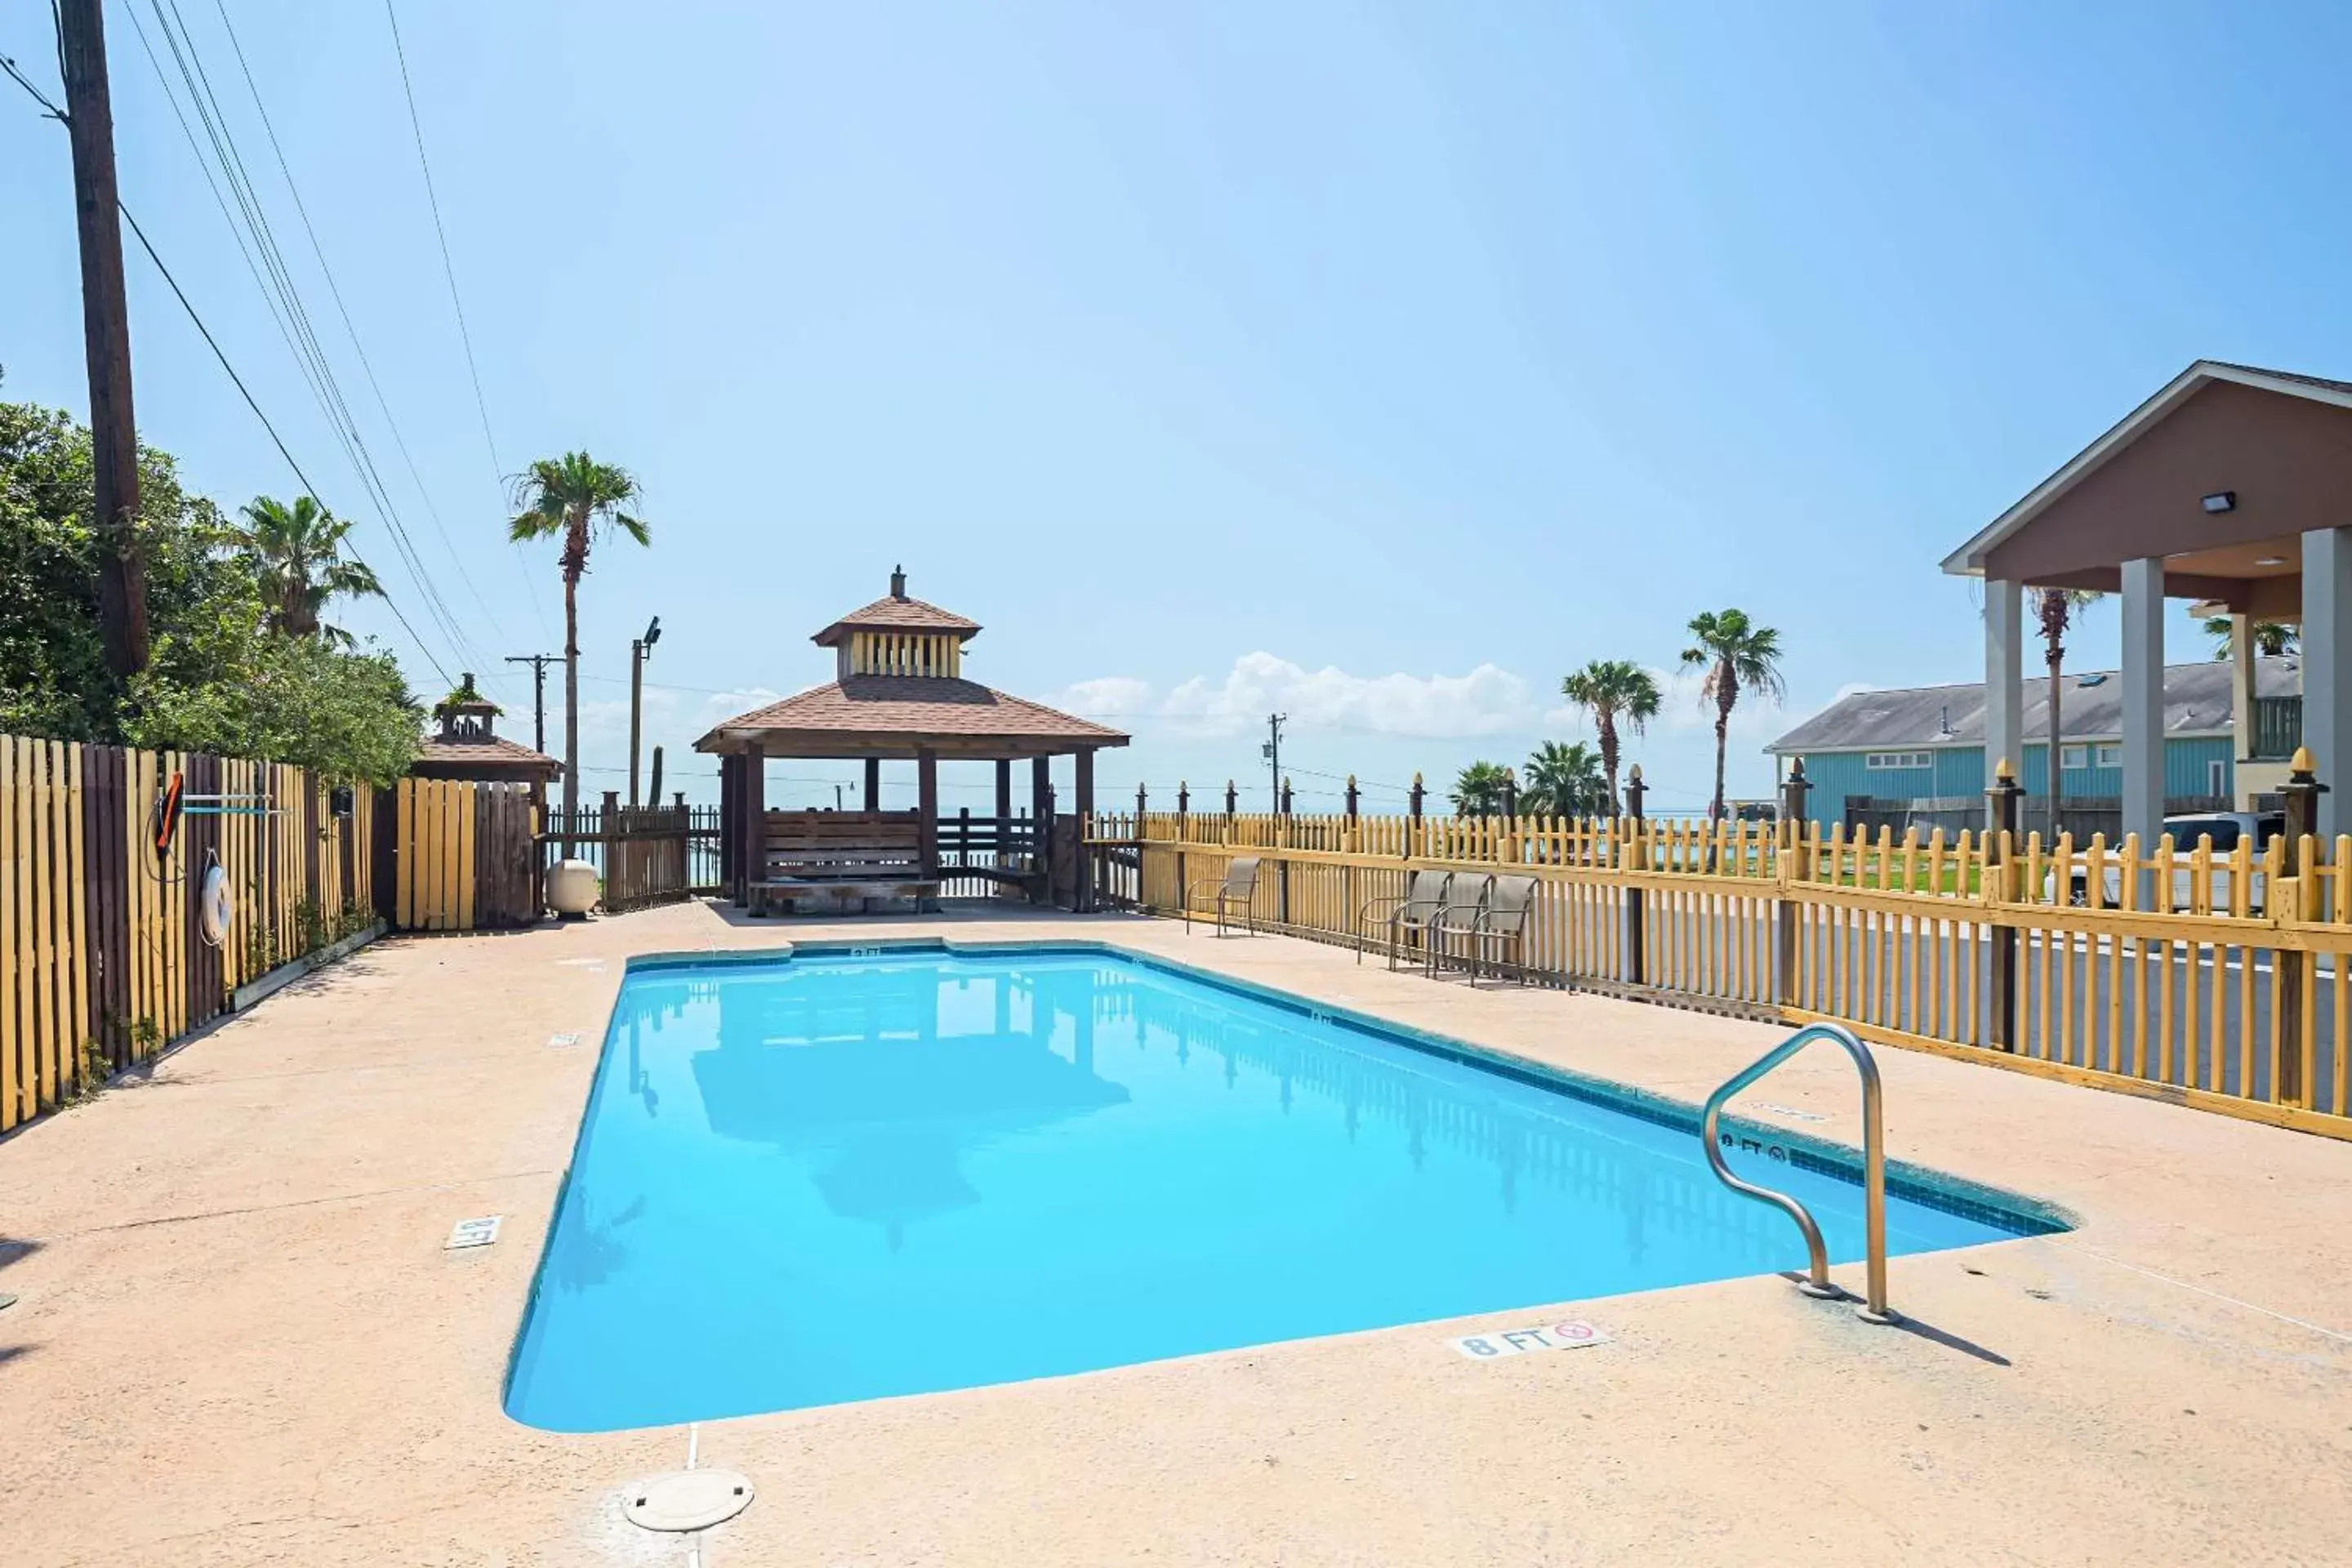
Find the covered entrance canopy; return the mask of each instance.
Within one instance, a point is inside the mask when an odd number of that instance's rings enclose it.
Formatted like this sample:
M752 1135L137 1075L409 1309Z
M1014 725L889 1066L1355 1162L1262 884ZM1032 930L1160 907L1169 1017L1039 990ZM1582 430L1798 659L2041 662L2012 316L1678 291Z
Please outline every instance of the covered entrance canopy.
M2296 743L2307 748L2329 793L2321 797L2319 829L2324 837L2352 829L2344 792L2352 785L2352 383L2200 360L1945 560L1946 572L1984 577L1987 639L1986 769L2022 759L2024 588L2086 588L2122 595L2122 728L2124 828L2152 843L2163 820L2163 615L2168 596L2205 602L2231 617L2239 795L2277 786ZM2301 626L2301 696L2256 700L2251 623L2261 619Z
M982 629L976 622L907 595L904 571L893 571L888 595L833 622L812 638L835 653L835 679L719 724L696 742L697 750L721 758L723 876L736 902L756 910L773 906L810 910L934 900L944 869L989 878L1043 900L1062 879L1054 877L1050 759L1067 754L1075 759L1074 811L1081 820L1092 808L1094 752L1129 743L1127 734L966 679L962 670L963 647ZM763 761L777 758L864 760L864 797L860 812L771 812L764 805ZM956 817L951 867L943 867L937 766L943 760L995 763L995 811L992 818ZM917 764L918 806L913 813L884 813L879 799L880 763L909 759ZM1016 817L1013 798L1014 762L1030 762L1030 811ZM1080 865L1067 879L1082 900L1087 880ZM1074 835L1069 855L1084 853Z

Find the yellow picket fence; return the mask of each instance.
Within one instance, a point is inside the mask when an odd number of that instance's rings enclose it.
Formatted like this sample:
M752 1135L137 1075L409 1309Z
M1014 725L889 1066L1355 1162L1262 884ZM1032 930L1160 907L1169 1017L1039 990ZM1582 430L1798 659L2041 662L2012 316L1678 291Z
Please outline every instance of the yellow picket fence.
M1963 833L1849 836L1842 826L1529 817L1459 819L1151 813L1092 818L1088 843L1136 859L1135 901L1152 912L1178 914L1239 855L1261 858L1252 913L1261 924L1307 938L1366 947L1388 941L1385 918L1413 870L1537 878L1535 907L1509 963L1525 978L1791 1021L1834 1018L1877 1040L2346 1138L2352 1128L2352 838L2187 846Z

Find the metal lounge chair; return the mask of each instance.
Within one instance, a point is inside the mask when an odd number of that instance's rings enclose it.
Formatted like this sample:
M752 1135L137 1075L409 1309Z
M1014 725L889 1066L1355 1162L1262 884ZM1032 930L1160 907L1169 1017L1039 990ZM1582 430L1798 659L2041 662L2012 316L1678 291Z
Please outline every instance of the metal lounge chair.
M1229 862L1221 877L1198 880L1185 889L1184 904L1186 931L1191 929L1194 895L1203 889L1213 889L1217 934L1223 935L1229 907L1238 907L1244 930L1255 934L1252 907L1260 861L1258 857L1237 858Z
M1448 879L1440 904L1425 931L1424 973L1433 975L1445 952L1448 936L1471 936L1478 928L1494 877L1458 872Z
M1477 981L1479 958L1491 945L1496 973L1501 973L1507 953L1517 944L1520 978L1524 984L1528 974L1524 961L1524 939L1540 881L1537 878L1521 875L1499 875L1494 878L1484 905L1466 935L1469 948L1469 977L1474 987Z
M1389 969L1395 970L1402 934L1409 931L1422 933L1438 910L1449 874L1426 868L1410 871L1404 894L1367 900L1357 911L1356 961L1360 965L1363 953L1361 932L1368 914L1386 905L1388 910L1383 922L1386 928Z

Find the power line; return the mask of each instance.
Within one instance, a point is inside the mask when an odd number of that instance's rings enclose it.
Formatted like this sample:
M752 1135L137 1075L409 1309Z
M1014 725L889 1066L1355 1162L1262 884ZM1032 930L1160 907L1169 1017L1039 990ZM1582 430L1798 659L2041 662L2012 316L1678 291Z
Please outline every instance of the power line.
M503 507L506 497L506 471L499 458L476 358L431 171L402 37L393 0L384 1L408 115L445 274L488 456L492 461L492 477ZM526 585L525 602L530 605L543 641L552 637L518 543L511 548L511 557Z
M118 211L247 405L255 415L307 494L318 502L317 491L191 301L129 208L118 199ZM23 74L13 60L0 56L0 68L41 106L47 115L64 124L67 115ZM390 594L385 594L385 604L425 658L446 681L449 678ZM366 565L354 550L352 558L357 564Z
M354 352L408 473L463 584L495 630L499 616L472 581L418 470L364 349L302 199L224 1L215 0L215 6L305 233Z
M209 78L192 32L174 0L149 0L151 9L217 165L244 223L229 211L142 26L132 7L131 17L183 130L279 329L354 475L392 533L393 542L427 613L451 650L478 665L484 661L433 580L378 470L308 311Z

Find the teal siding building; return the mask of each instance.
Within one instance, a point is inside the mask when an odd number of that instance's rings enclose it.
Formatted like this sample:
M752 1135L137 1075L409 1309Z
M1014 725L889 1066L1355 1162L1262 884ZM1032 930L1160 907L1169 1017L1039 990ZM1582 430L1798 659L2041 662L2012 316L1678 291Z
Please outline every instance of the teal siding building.
M1951 807L1981 799L1990 779L1983 741L1983 688L1974 684L1853 693L1767 746L1783 777L1801 760L1809 784L1808 816L1825 826L1844 820L1849 798ZM2165 793L2169 801L2201 805L2233 796L2237 784L2238 745L2227 663L2169 666L2166 672ZM2119 680L2112 671L2064 676L2063 792L2071 802L2113 801L2122 794ZM2255 689L2260 697L2294 696L2301 685L2295 658L2258 659ZM2047 794L2047 741L2029 741L2019 762L2020 783L2031 797ZM2047 679L2026 683L2026 734L2048 735Z

